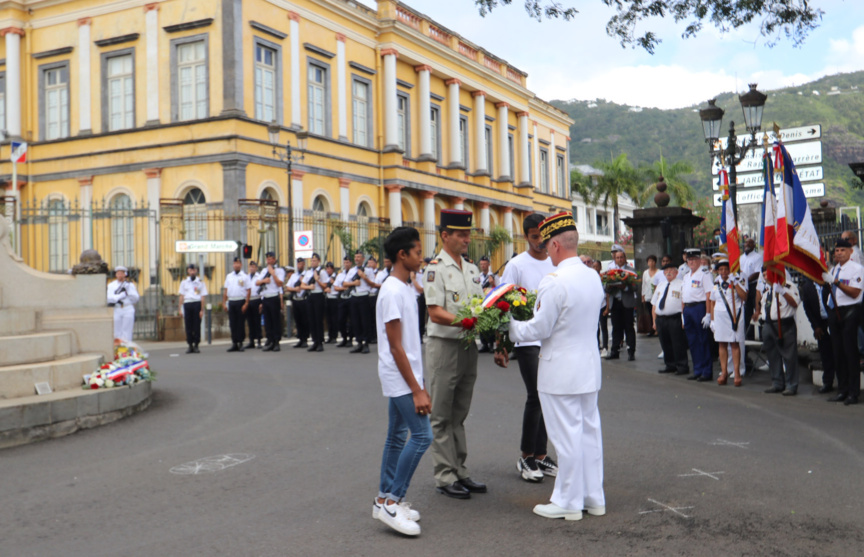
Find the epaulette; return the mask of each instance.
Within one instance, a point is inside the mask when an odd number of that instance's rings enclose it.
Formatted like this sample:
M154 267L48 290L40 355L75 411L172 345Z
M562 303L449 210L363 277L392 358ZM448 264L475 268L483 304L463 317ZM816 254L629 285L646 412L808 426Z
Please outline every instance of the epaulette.
M429 265L437 264L439 261L436 259L434 259L429 262Z

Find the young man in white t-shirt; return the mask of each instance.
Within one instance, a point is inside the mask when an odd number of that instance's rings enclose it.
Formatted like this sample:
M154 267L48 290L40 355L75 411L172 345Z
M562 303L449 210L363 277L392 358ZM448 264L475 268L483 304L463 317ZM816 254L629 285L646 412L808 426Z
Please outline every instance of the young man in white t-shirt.
M419 513L402 501L420 460L433 440L430 422L431 400L425 388L419 327L419 320L415 289L409 282L412 274L418 271L422 262L422 248L419 232L414 228L398 227L385 239L384 250L393 265L389 279L381 284L376 305L376 327L378 335L378 370L384 396L389 398L389 426L382 459L379 492L373 504L373 516L404 535L420 535ZM406 444L405 440L409 430L411 435Z
M547 454L548 439L537 389L537 379L540 349L540 342L516 343L514 351L527 393L527 397L524 409L521 442L521 456L517 462L517 469L524 480L531 482L541 482L544 475L555 476L557 472L557 464ZM539 224L545 219L542 215L535 213L527 216L522 223L527 245L526 251L516 256L507 263L501 280L502 284L510 283L531 290L537 290L541 280L556 269L545 250L541 249L542 241L539 231Z

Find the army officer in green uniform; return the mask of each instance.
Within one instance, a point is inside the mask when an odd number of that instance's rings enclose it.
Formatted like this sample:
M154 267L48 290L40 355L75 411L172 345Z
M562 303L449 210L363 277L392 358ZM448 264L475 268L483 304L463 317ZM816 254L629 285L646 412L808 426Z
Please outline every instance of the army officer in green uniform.
M430 323L427 330L426 363L431 381L429 389L432 401L430 418L434 436L431 448L437 492L458 499L469 499L471 493L486 493L486 485L471 480L465 464L467 449L464 421L468 416L477 374L478 349L474 346L465 347L459 339L460 327L452 323L460 307L473 295L483 295L479 268L465 257L470 240L472 212L458 210L441 210L440 235L443 250L428 264L423 278L423 282Z

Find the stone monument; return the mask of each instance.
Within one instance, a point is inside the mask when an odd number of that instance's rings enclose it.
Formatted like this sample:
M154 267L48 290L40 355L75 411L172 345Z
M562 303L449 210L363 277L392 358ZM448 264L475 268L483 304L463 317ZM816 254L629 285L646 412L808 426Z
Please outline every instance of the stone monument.
M654 197L656 208L635 209L632 217L623 219L624 223L632 229L635 249L634 265L639 272L647 268L646 257L653 254L657 256L658 265L663 254L669 254L676 265L682 262L681 257L683 250L693 246L693 229L705 219L694 215L691 210L683 207L669 207L670 197L666 192L667 186L662 175L656 185L657 192Z

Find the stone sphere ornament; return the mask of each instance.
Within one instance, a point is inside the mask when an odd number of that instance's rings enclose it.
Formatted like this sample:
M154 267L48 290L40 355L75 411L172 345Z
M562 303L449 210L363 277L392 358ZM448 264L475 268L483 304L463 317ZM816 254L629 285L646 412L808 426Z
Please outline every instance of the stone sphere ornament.
M668 186L665 182L665 178L661 175L658 182L654 185L657 192L654 197L654 202L657 207L665 207L669 205L671 199L669 194L666 191Z

